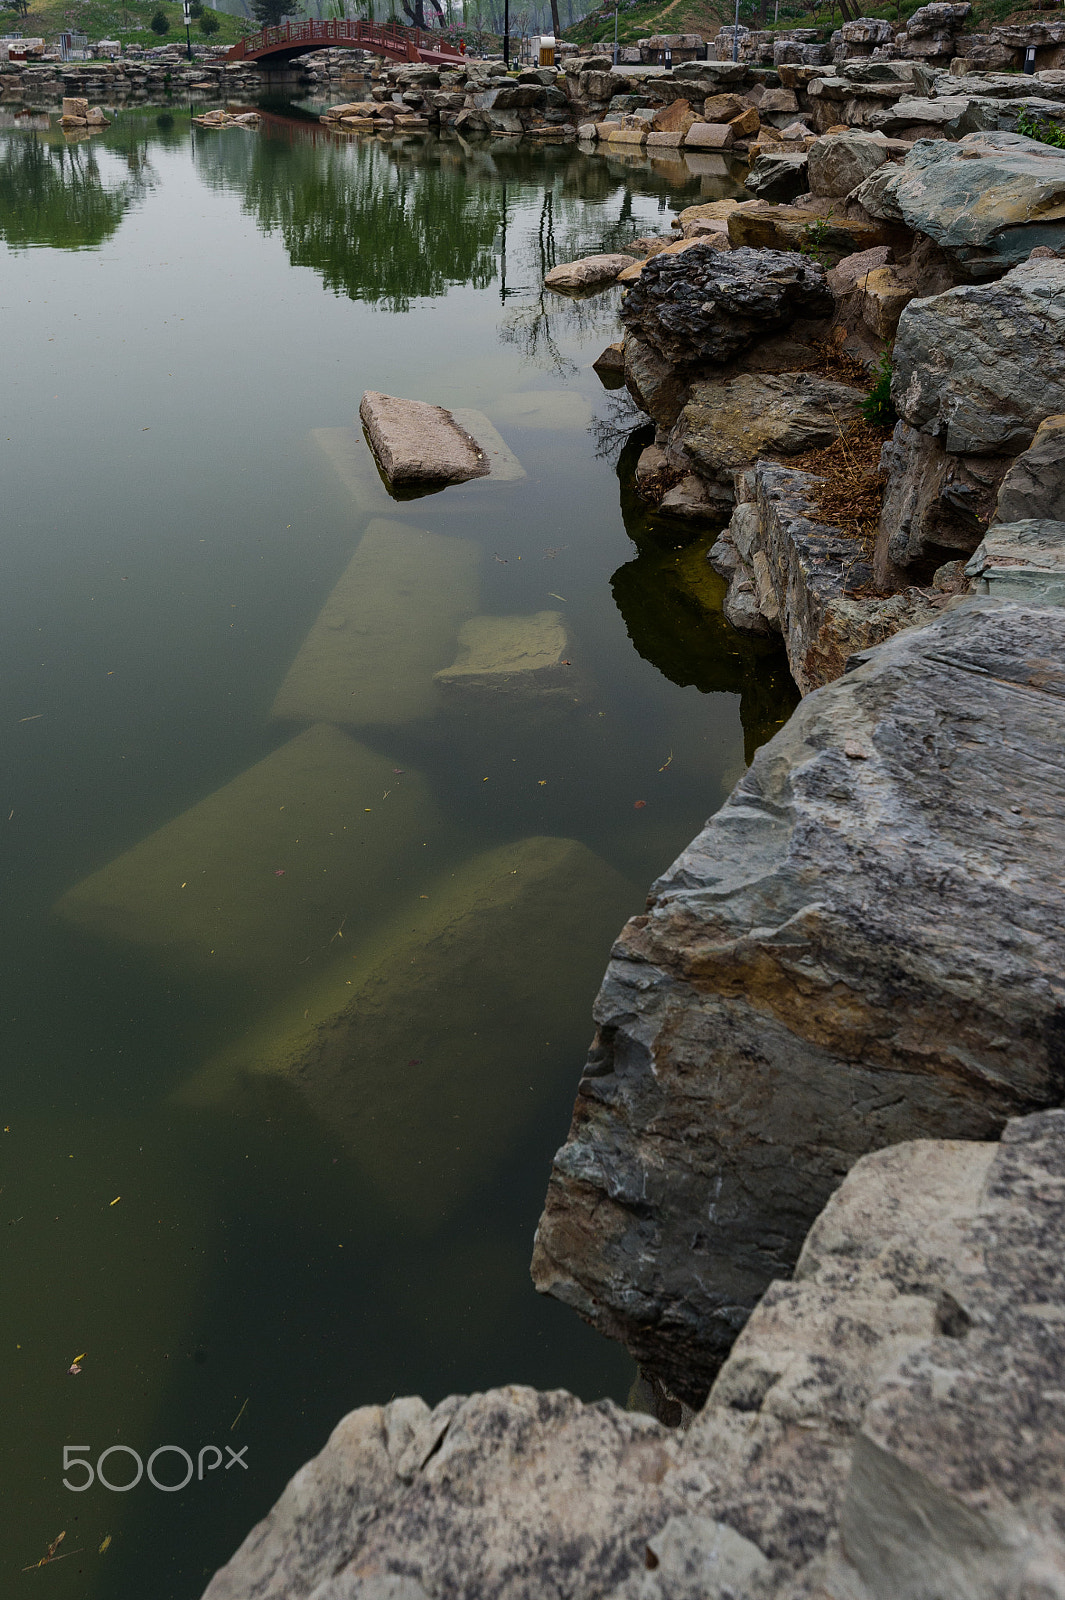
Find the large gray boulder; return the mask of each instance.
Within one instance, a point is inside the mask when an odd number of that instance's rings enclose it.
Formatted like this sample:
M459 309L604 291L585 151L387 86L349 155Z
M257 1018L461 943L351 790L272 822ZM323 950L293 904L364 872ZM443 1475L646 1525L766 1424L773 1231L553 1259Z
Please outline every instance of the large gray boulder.
M606 1401L586 1406L568 1395L513 1387L446 1399L433 1410L414 1397L348 1415L209 1585L204 1600L587 1600L822 1600L1057 1599L1062 1558L1060 1478L1065 1458L1055 1396L1063 1389L1061 1342L1055 1335L1065 1284L1065 1115L1051 1111L1008 1123L1001 1144L930 1140L903 1143L860 1159L813 1225L791 1281L773 1283L741 1333L701 1413L682 1434Z
M947 140L919 140L901 166L876 172L859 187L854 198L873 216L901 222L933 239L974 277L998 275L1004 267L1023 261L1036 246L1065 246L1065 152L1012 132L968 133L955 144Z
M679 1395L698 1402L766 1281L791 1269L805 1230L840 1176L863 1151L913 1137L988 1138L1016 1111L1059 1104L1065 1079L1061 1024L1065 965L1060 817L1065 807L1065 611L971 600L926 628L903 632L861 659L857 669L808 697L755 761L726 804L652 890L648 913L630 920L617 943L594 1011L598 1030L579 1089L569 1139L556 1156L534 1258L535 1281L648 1363Z
M900 420L882 451L880 465L885 484L874 558L875 582L880 589L891 589L902 583L928 583L943 563L973 553L994 511L997 490L1010 464L1009 456L948 453L940 440Z
M891 158L886 141L855 131L843 134L824 135L813 144L808 153L809 188L813 195L826 198L843 198Z
M757 156L745 181L745 187L756 197L775 203L789 203L806 191L809 185L807 156L805 152L774 152L761 152Z
M1016 455L1032 443L1037 427L1049 413L1065 412L1065 261L1039 257L1014 268L997 283L960 286L936 296L911 302L902 313L893 354L892 398L898 412L910 425L938 439L951 454Z
M822 266L799 253L742 248L723 253L708 245L698 244L676 256L659 255L648 261L623 301L620 312L622 322L652 346L673 365L723 364L761 336L787 327L795 318L830 314L833 303Z

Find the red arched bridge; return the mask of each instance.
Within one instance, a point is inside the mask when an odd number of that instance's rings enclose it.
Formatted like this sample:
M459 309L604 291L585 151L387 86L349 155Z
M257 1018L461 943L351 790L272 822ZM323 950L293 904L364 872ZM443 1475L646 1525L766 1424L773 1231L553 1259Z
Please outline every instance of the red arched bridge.
M244 38L228 51L227 58L231 62L263 60L267 65L283 63L306 53L328 48L360 49L397 61L444 65L460 64L465 58L463 51L437 34L395 23L378 24L361 19L297 22L264 29L258 34Z

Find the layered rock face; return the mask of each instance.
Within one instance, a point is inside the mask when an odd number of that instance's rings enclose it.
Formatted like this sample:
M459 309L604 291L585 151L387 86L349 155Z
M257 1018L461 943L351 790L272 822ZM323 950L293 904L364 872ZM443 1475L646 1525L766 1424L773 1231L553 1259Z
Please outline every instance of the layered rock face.
M648 913L629 922L617 944L594 1011L598 1030L579 1089L570 1136L555 1160L534 1258L534 1281L626 1346L683 1398L698 1403L768 1279L789 1271L811 1219L852 1162L864 1151L930 1132L953 1138L990 1139L1010 1113L1059 1102L1063 1083L1061 984L1065 934L1059 914L1065 612L971 601L922 630L898 634L843 678L810 696L756 759L728 802L651 891Z
M1059 1110L1011 1122L1000 1145L936 1140L905 1143L860 1160L811 1229L792 1281L775 1283L755 1310L698 1417L683 1435L607 1401L585 1406L569 1395L512 1387L429 1406L412 1397L350 1413L206 1590L205 1600L565 1600L898 1600L1060 1596L1065 1542L1060 1492L1065 1433L1052 1419L1065 1374L1056 1326L1065 1289L1061 1245L1065 1223L1065 1115Z

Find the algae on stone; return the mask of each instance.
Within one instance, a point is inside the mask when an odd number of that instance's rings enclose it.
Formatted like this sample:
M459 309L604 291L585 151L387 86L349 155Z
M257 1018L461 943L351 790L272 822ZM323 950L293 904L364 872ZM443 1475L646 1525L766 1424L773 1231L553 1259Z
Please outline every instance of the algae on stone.
M353 727L375 724L402 724L433 713L440 703L432 674L448 664L459 624L477 608L479 548L471 541L432 533L377 517L368 526L355 553L306 638L279 689L271 713L277 718L298 721L327 721Z
M183 1101L234 1103L268 1077L288 1082L347 1149L368 1184L385 1202L419 1226L434 1226L493 1174L525 1124L559 1093L570 1071L573 1037L584 1037L592 994L616 931L639 897L628 881L576 840L536 837L490 850L429 883L425 899L412 890L408 904L354 950L300 990L240 1042L207 1066L179 1095Z
M324 951L344 918L380 915L406 871L405 857L436 819L425 781L415 772L396 773L391 760L367 749L339 729L318 724L306 730L65 893L56 908L61 917L88 932L138 944L199 967L248 971L298 967L308 955Z
M563 616L558 611L543 611L527 616L476 616L463 625L458 635L458 653L453 664L435 674L435 681L451 695L544 697L573 699L574 685L573 668L565 663L569 647Z

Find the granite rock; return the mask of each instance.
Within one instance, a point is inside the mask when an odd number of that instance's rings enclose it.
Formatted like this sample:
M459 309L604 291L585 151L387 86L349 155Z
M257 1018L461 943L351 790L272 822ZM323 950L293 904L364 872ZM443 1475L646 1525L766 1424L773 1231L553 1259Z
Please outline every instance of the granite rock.
M874 558L875 582L884 589L906 582L927 582L939 565L960 555L967 557L975 549L992 514L998 487L1009 464L1009 457L984 454L949 454L937 438L899 421L880 458L885 485Z
M1053 517L1065 514L1065 413L1044 417L1036 432L1031 445L1017 457L1010 467L1000 486L995 508L995 520L1005 522Z
M619 939L594 1011L598 1030L580 1086L569 1138L556 1157L533 1260L535 1282L627 1346L681 1397L698 1403L768 1279L790 1270L811 1219L856 1157L872 1148L923 1135L987 1139L1014 1113L1060 1103L1065 1077L1061 1027L1065 932L1058 910L1061 888L1060 818L1065 802L1059 753L1065 732L1065 610L969 600L923 629L908 630L857 660L856 669L806 699L783 730L761 750L730 799L652 890L647 914L631 920Z
M836 199L844 197L889 160L889 152L885 142L856 131L844 134L824 135L811 146L808 156L810 192L816 196Z

